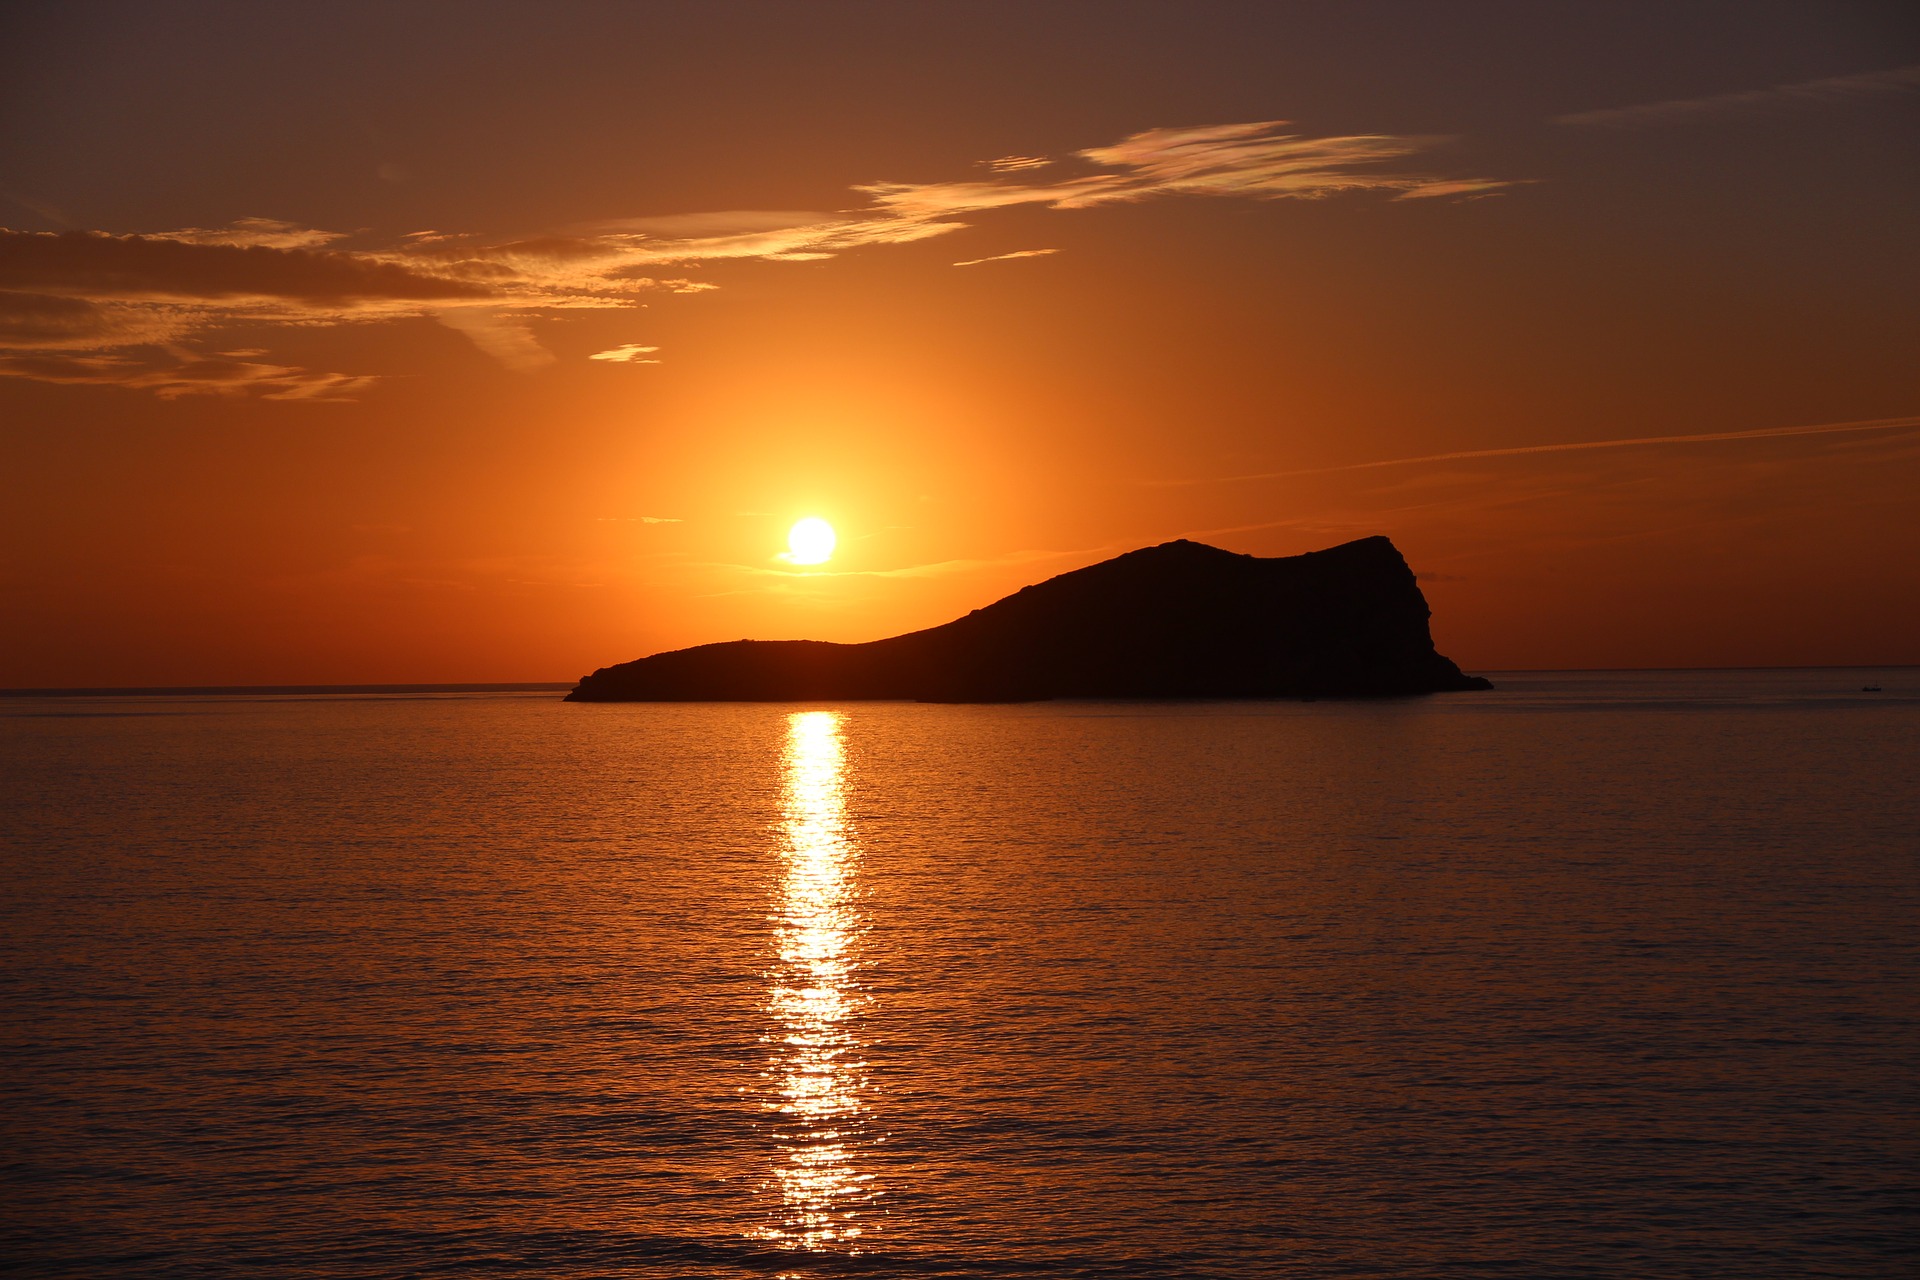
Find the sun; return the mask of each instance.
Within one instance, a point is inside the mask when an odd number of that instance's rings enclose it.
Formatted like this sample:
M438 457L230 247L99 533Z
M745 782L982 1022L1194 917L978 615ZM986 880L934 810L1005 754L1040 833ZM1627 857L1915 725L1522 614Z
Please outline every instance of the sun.
M832 556L837 540L833 527L826 520L816 517L807 517L796 522L789 531L787 562L801 565L814 565L824 563Z

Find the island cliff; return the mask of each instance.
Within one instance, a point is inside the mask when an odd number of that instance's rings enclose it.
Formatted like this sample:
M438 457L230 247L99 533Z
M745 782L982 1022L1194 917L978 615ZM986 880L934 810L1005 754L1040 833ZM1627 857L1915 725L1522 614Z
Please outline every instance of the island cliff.
M942 626L862 644L743 640L672 651L598 670L580 681L568 701L776 701L816 699L910 699L928 701L1008 701L1053 698L1205 698L1390 696L1491 688L1434 651L1428 625L1429 609L1413 574L1389 539L1377 536L1290 558L1258 558L1184 540L1142 549L1039 583Z

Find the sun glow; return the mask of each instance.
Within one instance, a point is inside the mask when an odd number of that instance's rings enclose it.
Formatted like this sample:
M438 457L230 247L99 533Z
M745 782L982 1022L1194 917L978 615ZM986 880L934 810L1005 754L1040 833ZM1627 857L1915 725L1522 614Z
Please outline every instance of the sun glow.
M788 552L785 558L790 564L811 565L824 563L832 556L837 540L834 529L828 522L817 517L806 517L795 523L788 534Z

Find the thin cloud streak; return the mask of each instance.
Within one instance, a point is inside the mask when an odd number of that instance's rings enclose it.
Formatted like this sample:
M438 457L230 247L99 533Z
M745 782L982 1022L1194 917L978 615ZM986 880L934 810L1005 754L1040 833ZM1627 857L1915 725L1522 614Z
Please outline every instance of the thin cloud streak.
M151 234L145 238L152 240L170 240L193 244L290 249L314 249L344 238L346 234L304 228L295 223L265 218L242 218L224 229L189 228L176 231Z
M175 352L172 364L162 365L117 355L0 355L0 374L56 384L110 386L148 391L168 400L196 394L233 397L253 395L270 400L347 401L375 380L370 376L318 372L256 362Z
M1040 257L1057 254L1060 250L1052 248L1021 250L979 258L955 262L953 266L960 267L978 265L986 263Z
M1851 422L1712 433L1573 442L1464 451L1309 468L1301 468L1231 476L1141 482L1151 487L1181 487L1248 482L1442 462L1637 447L1698 444L1839 434L1875 431L1904 431L1920 429L1920 415Z
M1026 205L1066 210L1177 195L1308 200L1352 191L1385 191L1401 198L1438 194L1480 194L1512 186L1511 180L1442 178L1375 167L1435 148L1443 139L1386 135L1307 137L1282 132L1289 122L1273 120L1183 129L1153 129L1134 134L1113 145L1082 150L1074 156L1102 171L1043 182L1017 183L973 180L942 183L879 182L857 186L881 209L903 219L927 219Z
M619 347L591 354L588 359L593 361L630 364L660 364L659 359L649 358L661 348L657 346L638 344L625 344Z
M16 293L154 303L223 304L243 312L274 304L337 310L387 302L413 303L490 298L498 287L492 283L462 279L374 256L254 243L222 242L197 238L213 233L191 230L157 235L116 235L100 232L41 233L0 230L0 290Z
M711 562L704 566L755 576L794 580L812 578L893 578L936 577L1007 565L1068 558L1088 554L1083 551L1020 550L995 557L949 560L889 569L771 568L722 562ZM773 561L787 562L783 553L772 557Z
M1892 69L1810 80L1762 89L1572 113L1553 117L1553 122L1560 125L1630 128L1707 119L1729 118L1799 106L1833 104L1911 92L1920 89L1920 63Z

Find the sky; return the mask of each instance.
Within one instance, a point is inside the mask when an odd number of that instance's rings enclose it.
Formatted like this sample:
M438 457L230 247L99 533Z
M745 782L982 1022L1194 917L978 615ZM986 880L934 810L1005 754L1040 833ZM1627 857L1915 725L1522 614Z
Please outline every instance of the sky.
M1470 670L1920 663L1920 21L1906 3L1152 3L108 4L15 0L0 22L0 687L562 680L659 650L744 637L864 640L940 623L1048 576L1181 536L1264 557L1389 534L1421 578L1439 648ZM821 566L783 561L787 528L804 516L831 521L839 547Z

